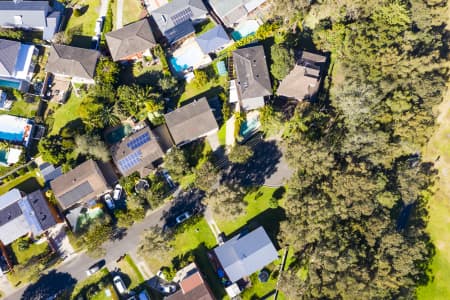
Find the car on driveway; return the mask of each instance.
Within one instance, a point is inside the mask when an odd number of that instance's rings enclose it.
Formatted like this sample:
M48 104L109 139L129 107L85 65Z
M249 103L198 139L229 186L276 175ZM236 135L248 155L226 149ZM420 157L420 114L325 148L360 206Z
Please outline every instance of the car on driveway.
M113 199L117 201L121 199L123 190L122 186L120 184L116 184L116 185L113 192Z
M192 216L191 215L189 212L185 212L182 214L175 218L177 219L176 220L177 224L179 224L185 221Z
M86 272L87 276L89 276L97 272L102 268L106 261L102 260L98 262L89 267L88 271L87 269Z
M158 289L162 294L170 294L175 292L176 290L176 286L173 284L166 284L164 285L160 285Z
M119 275L118 275L113 278L114 287L115 286L117 290L120 294L124 294L126 291L126 287L122 279Z
M114 210L115 206L114 202L110 194L109 193L104 196L104 200L107 206L110 210Z

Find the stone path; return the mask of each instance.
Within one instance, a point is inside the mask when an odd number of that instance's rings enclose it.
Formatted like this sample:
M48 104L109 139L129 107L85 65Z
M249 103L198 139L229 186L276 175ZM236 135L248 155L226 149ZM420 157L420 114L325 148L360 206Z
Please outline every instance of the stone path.
M116 15L116 26L115 28L116 30L122 28L123 26L123 0L118 0L117 4Z

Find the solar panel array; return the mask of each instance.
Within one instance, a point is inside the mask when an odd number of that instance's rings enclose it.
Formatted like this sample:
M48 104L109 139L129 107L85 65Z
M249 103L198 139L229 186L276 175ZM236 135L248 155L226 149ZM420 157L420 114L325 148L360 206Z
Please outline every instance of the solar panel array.
M150 141L150 136L149 132L145 132L145 133L135 138L127 143L127 145L130 149L134 150L140 147Z
M119 166L122 172L125 172L130 169L134 167L141 162L142 157L142 153L141 150L137 150L119 161Z
M171 18L174 24L177 25L184 22L185 21L190 19L193 15L193 13L190 7L189 7L185 9L184 9L177 13L171 16Z

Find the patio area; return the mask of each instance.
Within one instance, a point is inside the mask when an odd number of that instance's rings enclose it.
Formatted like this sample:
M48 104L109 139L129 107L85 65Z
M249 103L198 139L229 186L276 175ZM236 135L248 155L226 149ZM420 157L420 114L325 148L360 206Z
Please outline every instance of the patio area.
M202 50L194 38L190 38L183 43L179 48L174 51L170 59L170 63L172 68L175 73L182 73L187 70L196 69L200 67L208 64L212 62L211 58L206 54Z

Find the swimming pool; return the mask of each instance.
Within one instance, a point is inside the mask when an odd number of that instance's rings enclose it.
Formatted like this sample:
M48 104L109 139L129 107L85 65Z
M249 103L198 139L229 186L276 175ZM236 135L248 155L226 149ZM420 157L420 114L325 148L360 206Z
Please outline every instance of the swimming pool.
M231 34L231 37L236 41L238 41L248 36L255 34L258 29L260 26L256 20L248 20L241 23L239 24Z
M4 79L0 79L0 87L7 87L15 89L20 89L21 83L20 81L10 80Z
M32 122L27 119L13 116L9 115L0 115L0 139L13 142L22 142L26 146L28 143L31 134L32 126Z
M175 72L180 73L190 68L197 68L200 66L211 62L211 58L208 55L204 54L200 47L195 40L191 40L185 42L180 48L175 51L169 61L172 67Z
M118 127L106 135L106 141L110 144L114 144L119 142L124 138L132 133L132 129L130 125L129 124L125 124Z
M253 133L257 132L256 131L260 126L261 125L258 117L254 117L256 118L251 118L244 121L241 125L240 130L240 134L244 139L246 138Z

